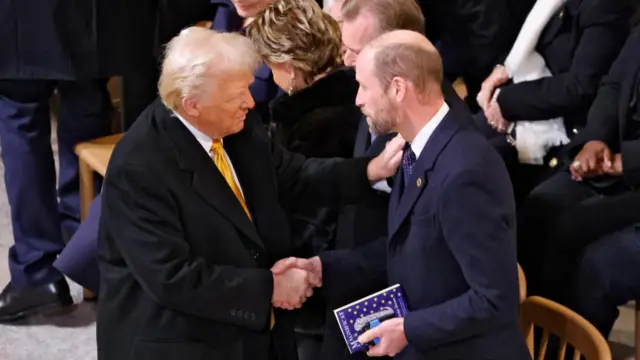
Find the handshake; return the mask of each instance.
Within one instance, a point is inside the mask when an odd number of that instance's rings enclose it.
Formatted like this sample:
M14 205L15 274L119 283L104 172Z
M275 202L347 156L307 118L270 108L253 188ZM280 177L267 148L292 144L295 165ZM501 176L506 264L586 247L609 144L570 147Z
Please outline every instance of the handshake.
M317 256L310 259L290 258L279 260L271 269L274 281L274 286L272 298L272 306L290 310L301 307L304 302L313 294L313 288L322 287L322 267L320 259Z

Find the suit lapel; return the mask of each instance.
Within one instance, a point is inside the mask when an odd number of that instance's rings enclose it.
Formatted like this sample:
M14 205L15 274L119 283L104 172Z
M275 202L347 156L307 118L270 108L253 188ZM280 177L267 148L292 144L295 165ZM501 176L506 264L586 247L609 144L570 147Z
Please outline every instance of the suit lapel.
M235 195L224 178L218 170L212 160L185 126L181 124L179 119L172 117L168 110L164 109L166 114L162 117L158 117L165 128L165 134L174 146L180 167L184 170L193 173L191 186L203 199L227 219L261 249L265 251L265 247L260 238L253 223L247 216ZM246 198L250 199L246 191L252 186L243 186L242 180L238 179ZM232 163L237 174L236 162ZM251 211L251 203L247 202ZM225 147L227 140L225 138Z
M396 180L393 190L392 202L390 205L390 214L389 233L390 239L397 232L401 225L410 213L415 203L421 194L428 185L428 173L433 167L437 158L442 151L459 128L456 118L455 120L456 113L452 108L442 121L436 128L421 153L414 166L413 174L404 187L404 177L402 169Z
M388 214L388 233L390 240L397 230L396 223L398 222L397 217L398 215L396 211L400 203L403 190L404 186L404 176L402 168L399 168L395 176L393 181L393 185L389 201Z
M252 212L254 219L254 229L260 233L261 227L261 220L270 219L265 212L273 211L273 203L278 200L269 194L270 190L266 187L270 179L264 177L271 173L270 163L268 158L269 154L260 151L253 141L251 141L251 135L248 129L238 134L230 137L225 141L225 148L233 163L236 174L242 187L249 210ZM282 238L278 236L269 236L265 234L265 236L260 237L266 247L268 254L273 255L286 252L283 246Z

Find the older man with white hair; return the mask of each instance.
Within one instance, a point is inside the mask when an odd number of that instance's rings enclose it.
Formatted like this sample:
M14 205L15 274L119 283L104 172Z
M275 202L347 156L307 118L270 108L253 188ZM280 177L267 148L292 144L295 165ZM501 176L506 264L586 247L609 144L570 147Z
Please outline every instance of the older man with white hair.
M159 83L160 99L143 113L114 150L105 179L98 249L101 283L98 316L98 358L102 360L164 359L287 360L296 358L290 314L280 309L299 307L320 280L304 270L294 269L276 275L269 270L276 261L293 254L284 207L293 200L333 202L351 201L370 190L371 182L393 175L400 160L401 146L390 147L381 156L372 160L316 160L289 153L269 141L251 110L254 103L249 91L258 58L249 40L239 34L223 34L191 27L172 40L168 46Z

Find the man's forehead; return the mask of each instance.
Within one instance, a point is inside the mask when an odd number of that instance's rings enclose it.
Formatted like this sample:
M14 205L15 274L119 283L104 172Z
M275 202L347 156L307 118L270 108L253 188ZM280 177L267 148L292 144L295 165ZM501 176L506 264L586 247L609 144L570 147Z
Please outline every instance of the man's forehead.
M374 19L370 12L365 11L361 13L354 19L343 22L343 32L345 36L345 40L349 41L353 46L357 45L361 47L365 46L370 40L371 32L373 28Z
M363 75L368 75L372 71L373 67L373 59L371 55L371 51L366 50L359 54L357 58L355 63L356 73L359 73Z
M223 71L210 72L209 75L210 77L214 78L222 84L226 84L230 86L241 86L245 83L252 83L254 80L254 76L253 72L248 71L244 70L230 70L222 72Z

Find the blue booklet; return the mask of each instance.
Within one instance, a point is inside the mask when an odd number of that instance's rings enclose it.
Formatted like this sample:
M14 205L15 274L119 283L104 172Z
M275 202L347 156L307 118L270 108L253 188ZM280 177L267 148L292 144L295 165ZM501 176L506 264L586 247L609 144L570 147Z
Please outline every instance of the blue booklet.
M334 313L348 347L351 354L361 351L367 351L372 344L362 344L357 341L358 337L370 329L376 326L386 320L397 317L404 317L409 312L405 295L400 285L397 284L335 310Z

